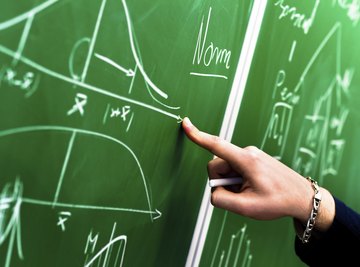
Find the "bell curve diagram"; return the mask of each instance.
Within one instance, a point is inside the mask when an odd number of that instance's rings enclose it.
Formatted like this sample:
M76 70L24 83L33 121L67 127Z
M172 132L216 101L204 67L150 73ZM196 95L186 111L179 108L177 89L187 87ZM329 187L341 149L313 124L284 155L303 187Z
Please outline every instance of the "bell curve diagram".
M44 206L74 209L99 210L104 211L127 212L150 215L151 222L161 217L161 213L158 209L153 209L149 192L148 184L145 177L142 167L135 153L124 143L110 136L96 132L80 129L58 126L28 126L12 129L4 130L0 132L0 138L4 138L25 133L38 132L48 132L53 131L65 133L70 135L70 138L66 152L65 158L62 166L60 175L55 192L53 200L44 200L32 199L21 196L17 199L0 198L0 205L10 204L8 202L14 203L19 201L24 204L30 204ZM98 206L82 204L66 203L59 202L59 197L64 180L66 169L71 158L71 153L74 148L75 140L77 135L83 135L100 138L105 141L109 141L125 149L134 161L138 168L140 174L141 184L143 184L143 189L146 196L146 207L143 209L123 208L119 207Z
M0 129L0 143L27 139L25 144L31 146L45 136L59 144L60 150L54 152L59 159L54 165L55 175L49 175L46 168L47 186L42 195L31 195L27 182L28 176L23 174L13 177L16 181L0 186L0 247L7 250L5 259L5 267L9 267L12 259L16 254L20 260L30 257L29 248L26 243L26 235L21 236L21 225L27 225L31 219L22 215L30 210L45 210L52 213L57 212L58 220L56 227L69 235L74 230L65 223L69 216L84 214L96 215L102 213L111 215L118 214L126 218L135 217L139 223L147 222L151 224L162 225L161 218L166 211L159 208L162 204L152 197L151 176L146 173L146 162L142 162L141 154L135 153L137 148L117 136L113 136L96 129L82 129L82 125L66 126L60 122L51 122L15 125ZM0 67L0 85L8 83L26 91L25 98L38 96L34 93L43 90L49 90L51 86L41 85L42 81L50 80L66 85L65 90L76 88L80 92L76 94L75 105L62 115L70 116L76 112L82 116L87 112L84 107L87 101L87 92L107 99L111 102L125 102L127 106L114 109L108 104L102 123L105 124L106 118L121 117L124 121L130 105L178 123L182 121L178 106L169 104L172 95L151 78L150 72L145 67L131 17L131 13L125 0L98 0L94 12L94 27L90 26L90 33L71 39L67 57L61 57L64 61L57 65L44 56L36 58L31 48L48 35L35 37L38 24L55 14L68 3L73 2L69 0L43 0L35 1L36 5L15 14L6 14L0 22L0 36L11 36L16 32L17 40L13 46L6 43L6 38L0 40L0 55L10 62ZM110 146L116 151L111 155L126 158L127 163L134 167L134 174L129 186L140 193L129 200L129 193L124 191L121 196L113 198L111 204L104 202L109 200L91 199L73 194L67 194L68 189L76 183L71 180L72 167L76 164L77 153L81 150L84 139L91 140L102 148ZM111 1L119 3L118 15L124 17L124 39L130 48L126 59L133 66L124 68L125 63L102 51L97 51L97 40L101 42L102 25L106 25L106 11ZM115 266L122 266L128 239L123 233L115 234L116 222L109 243L103 244L99 242L98 246L103 246L96 251L92 248L92 253L86 254L85 266L106 266L109 251L115 251L115 244L119 247ZM104 66L117 73L117 78L122 82L129 83L129 88L119 88L127 91L128 95L116 93L115 85L99 85L91 81L93 69ZM131 93L136 76L144 83L143 90L149 102L137 99ZM86 181L92 188L100 187L111 180L105 177L100 186L94 174ZM20 80L15 77L17 67L31 69L24 76L24 80ZM84 174L75 182L79 185L83 185L83 179L88 178ZM90 232L88 241L96 240L97 235ZM85 172L86 166L79 164L75 169ZM110 162L110 165L121 173L121 167ZM79 54L84 55L82 65L78 65ZM133 114L126 129L130 128ZM55 86L54 90L63 90L65 89ZM35 178L42 182L42 175ZM91 159L100 157L94 154ZM40 47L40 51L48 47ZM210 8L208 22L211 13ZM49 93L50 97L55 97Z
M58 207L74 209L80 209L127 212L150 215L151 222L161 217L161 212L152 206L147 180L137 157L131 148L123 142L113 137L97 132L55 125L36 125L29 126L3 130L0 133L0 138L32 132L61 132L69 134L70 138L60 176L53 200L48 200L32 199L21 196L21 203L53 207ZM146 207L143 209L139 209L115 207L106 207L82 204L66 203L59 202L59 197L67 166L71 158L71 153L74 148L75 141L80 135L100 138L114 143L126 149L131 157L136 163L139 170L146 197ZM59 0L48 0L19 15L8 20L0 23L0 32L20 24L25 23L18 46L16 51L12 50L1 44L0 45L0 53L4 54L12 58L12 65L13 67L20 62L42 73L51 77L100 94L151 110L181 122L181 117L166 110L120 95L111 92L93 85L86 83L87 74L92 56L117 69L124 73L128 77L134 77L139 71L145 81L146 87L150 95L156 102L170 110L177 110L181 107L173 107L165 104L154 96L151 90L164 99L168 99L168 95L164 91L157 87L147 74L143 66L142 59L136 43L136 39L132 31L132 25L128 8L125 0L122 0L128 30L130 46L135 63L134 70L129 69L127 70L111 59L105 56L94 52L95 44L104 10L106 5L107 0L102 0L99 10L92 38L83 38L75 45L69 59L69 64L70 76L68 76L38 63L23 55L31 27L38 14L44 11L55 7ZM84 67L80 75L76 75L71 63L77 49L83 44L88 44L88 51ZM3 199L0 205L5 205L5 200ZM14 199L11 201L18 201L18 199Z
M121 0L126 20L129 40L132 56L135 62L134 70L125 68L110 58L95 52L94 50L107 0L102 0L99 10L92 37L80 39L74 46L73 50L69 58L69 70L70 76L49 68L23 55L23 51L26 45L31 27L37 15L44 11L55 7L59 0L48 0L17 16L0 23L0 32L4 31L22 23L25 23L18 47L16 51L12 50L0 43L0 53L8 56L12 58L12 66L16 66L18 62L25 64L41 73L70 84L108 97L126 102L161 114L180 122L181 118L179 114L174 114L173 111L181 109L180 107L167 105L163 101L169 99L169 95L159 88L150 78L144 68L136 37L133 31L133 27L129 11L125 0ZM132 98L114 93L86 82L87 75L90 64L93 57L113 67L118 70L127 78L132 78L132 82L130 86L129 94L135 77L139 71L145 82L145 86L152 99L162 107L160 108ZM80 74L76 74L72 65L76 52L82 45L88 45L88 50L83 69ZM155 97L154 93L158 95L162 100Z

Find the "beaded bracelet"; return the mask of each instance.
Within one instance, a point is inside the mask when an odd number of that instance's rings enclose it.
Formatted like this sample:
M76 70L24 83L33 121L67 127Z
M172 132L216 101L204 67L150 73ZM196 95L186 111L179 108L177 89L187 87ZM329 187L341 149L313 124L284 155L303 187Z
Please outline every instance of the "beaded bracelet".
M302 236L300 239L303 243L308 243L311 236L311 233L315 224L316 216L317 218L318 211L322 197L320 192L319 189L317 182L310 177L306 177L306 179L307 179L311 182L314 189L315 193L313 201L313 206L309 219L308 219L306 227Z

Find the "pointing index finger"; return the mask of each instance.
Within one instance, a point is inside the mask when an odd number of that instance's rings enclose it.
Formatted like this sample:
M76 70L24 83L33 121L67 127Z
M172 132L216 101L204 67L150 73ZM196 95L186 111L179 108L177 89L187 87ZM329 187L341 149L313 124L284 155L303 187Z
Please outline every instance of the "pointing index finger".
M230 162L234 162L239 160L239 156L243 155L243 150L239 147L236 146L217 136L212 135L201 131L196 128L186 116L182 123L182 125L186 135L195 143L200 146L206 149L218 157Z

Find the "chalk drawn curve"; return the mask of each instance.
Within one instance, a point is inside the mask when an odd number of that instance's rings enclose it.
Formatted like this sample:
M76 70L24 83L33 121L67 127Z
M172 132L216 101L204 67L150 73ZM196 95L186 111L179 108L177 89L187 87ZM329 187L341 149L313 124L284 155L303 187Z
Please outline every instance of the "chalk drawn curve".
M152 210L152 205L146 179L139 160L135 154L130 147L121 141L113 137L98 132L87 130L69 127L62 126L48 125L37 125L35 126L28 126L16 128L8 129L0 131L0 138L17 134L32 132L55 131L72 133L73 134L80 134L99 137L106 140L113 142L121 146L127 150L130 154L136 163L139 169L144 187L149 212L151 221L153 221L158 216L154 216Z
M119 266L122 266L124 258L124 256L127 240L127 236L123 235L121 235L114 239L105 246L83 267L90 267L97 259L101 258L102 254L113 245L120 242L124 242L125 243L124 246L125 247L122 254L120 264Z
M139 70L143 76L147 84L157 93L161 96L166 99L168 98L168 95L165 93L154 84L148 76L144 69L142 64L137 54L134 42L134 39L132 31L132 25L130 16L128 8L125 0L121 0L124 8L128 29L128 31L130 43L131 48L134 59Z

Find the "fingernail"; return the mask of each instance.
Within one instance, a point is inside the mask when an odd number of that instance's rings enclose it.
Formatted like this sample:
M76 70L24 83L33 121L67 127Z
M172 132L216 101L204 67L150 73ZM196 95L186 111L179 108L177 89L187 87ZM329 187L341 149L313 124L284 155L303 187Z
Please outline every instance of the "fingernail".
M187 117L185 117L183 121L185 126L187 127L191 127L192 125L192 124L189 118Z

